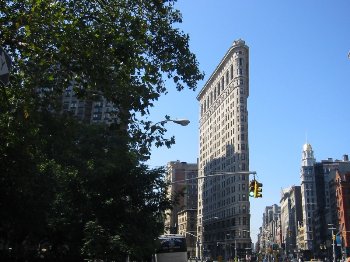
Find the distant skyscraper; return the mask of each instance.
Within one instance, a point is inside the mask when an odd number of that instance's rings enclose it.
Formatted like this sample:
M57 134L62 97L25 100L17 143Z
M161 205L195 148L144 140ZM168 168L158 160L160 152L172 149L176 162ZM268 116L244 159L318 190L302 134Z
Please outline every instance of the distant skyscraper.
M249 231L250 225L249 180L249 174L228 175L203 178L215 172L234 172L249 171L248 121L247 101L249 94L249 49L243 40L238 40L233 43L202 89L197 97L200 104L200 140L199 177L204 177L198 181L198 212L197 233L201 241L200 255L209 256L221 255L227 258L245 251L252 246Z
M303 214L303 223L304 231L305 250L313 250L313 221L312 217L314 212L316 208L316 191L314 169L314 165L316 161L314 157L314 153L311 145L307 143L303 146L302 158L301 171L300 170L301 187Z
M280 202L281 206L281 230L282 242L284 246L287 253L293 253L296 248L297 242L298 226L302 221L301 193L301 186L293 186L282 190L282 194Z
M272 249L274 244L279 244L277 245L282 246L281 235L281 207L276 204L273 204L275 205L265 207L265 211L263 214L263 223L262 227L260 231L259 240L259 250L264 253L268 253L270 249Z

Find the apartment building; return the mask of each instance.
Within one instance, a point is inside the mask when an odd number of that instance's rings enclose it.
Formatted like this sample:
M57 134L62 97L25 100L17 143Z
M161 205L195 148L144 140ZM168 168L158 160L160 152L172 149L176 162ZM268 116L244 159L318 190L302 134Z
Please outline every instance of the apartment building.
M174 234L179 233L179 214L182 220L184 217L189 218L191 213L193 213L193 210L197 210L197 199L198 195L197 184L198 168L197 163L191 163L183 162L179 161L171 161L167 163L166 172L166 179L170 184L168 188L168 197L171 201L175 201L172 209L167 211L165 222L165 227L164 232ZM186 235L185 230L184 224L182 224L181 231L182 234Z
M107 101L104 97L101 96L96 98L94 101L90 100L83 100L78 98L75 93L72 84L65 89L62 98L62 111L71 113L74 116L80 121L91 124L95 123L100 123L109 124L114 123L118 121L118 116L117 114L118 110L114 107L112 103Z
M342 174L338 169L336 172L336 191L337 203L339 227L339 234L341 238L341 249L343 256L348 257L350 256L350 171ZM348 158L346 155L346 161Z

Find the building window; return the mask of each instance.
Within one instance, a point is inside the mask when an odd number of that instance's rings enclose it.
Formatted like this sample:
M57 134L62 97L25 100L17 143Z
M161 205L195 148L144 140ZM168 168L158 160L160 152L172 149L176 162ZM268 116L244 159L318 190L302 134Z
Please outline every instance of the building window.
M239 66L239 58L237 58L235 59L236 65L237 66ZM238 71L237 70L237 72L238 72Z

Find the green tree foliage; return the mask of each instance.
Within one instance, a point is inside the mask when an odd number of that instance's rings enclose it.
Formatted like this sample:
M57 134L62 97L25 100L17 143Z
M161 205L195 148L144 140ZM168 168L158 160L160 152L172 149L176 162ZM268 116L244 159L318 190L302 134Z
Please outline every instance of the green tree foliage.
M1 42L16 61L11 80L14 85L25 86L27 92L33 92L38 86L45 87L51 90L50 94L42 98L41 106L52 106L58 100L51 97L62 93L62 89L69 84L75 83L75 91L81 99L101 94L120 109L119 116L124 124L131 124L134 136L140 135L137 129L152 126L150 123L139 123L137 116L148 114L148 109L159 96L167 91L166 84L167 79L174 81L178 90L182 90L186 86L195 90L197 81L203 78L203 74L198 71L198 63L194 54L190 52L188 42L190 37L174 26L182 22L180 12L173 8L175 1L157 0L148 1L140 0L66 0L62 1L52 0L45 1L37 0L5 0L0 5L1 11L0 22L2 29L0 33ZM149 139L139 139L137 145L144 155L148 155ZM169 144L167 140L158 139L158 145ZM162 137L163 127L157 127L161 132L156 134Z
M121 261L128 253L137 258L147 257L152 251L155 237L161 232L163 213L171 204L166 198L166 185L163 178L164 169L148 169L142 162L149 157L151 144L171 146L175 139L165 137L164 121L157 124L142 120L159 96L167 92L167 81L173 81L178 91L186 87L194 91L198 80L203 79L195 55L189 51L189 37L175 26L182 22L180 12L173 7L176 1L156 0L5 0L0 2L0 44L12 58L13 62L9 86L0 85L0 237L1 244L0 258L7 258L33 260L41 256L52 260L78 261L84 258ZM79 124L71 115L62 113L62 94L68 85L72 85L79 99L94 100L102 96L115 105L120 121L112 126Z

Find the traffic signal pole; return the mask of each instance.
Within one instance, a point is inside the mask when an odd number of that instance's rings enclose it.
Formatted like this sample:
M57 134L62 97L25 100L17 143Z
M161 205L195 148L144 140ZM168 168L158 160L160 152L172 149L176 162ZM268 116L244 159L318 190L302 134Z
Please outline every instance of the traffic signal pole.
M182 183L184 182L194 180L205 179L205 178L221 176L234 175L238 175L242 174L247 175L253 174L255 177L256 173L255 171L242 171L240 172L212 172L208 175L198 177L190 178L187 179L174 181L169 184L173 184Z
M332 244L333 248L332 246L333 252L333 262L336 262L336 258L335 247L335 237L334 230L336 230L336 228L332 225L334 224L329 224L327 225L332 227L328 228L328 229L332 231Z

